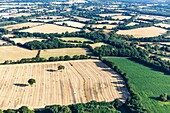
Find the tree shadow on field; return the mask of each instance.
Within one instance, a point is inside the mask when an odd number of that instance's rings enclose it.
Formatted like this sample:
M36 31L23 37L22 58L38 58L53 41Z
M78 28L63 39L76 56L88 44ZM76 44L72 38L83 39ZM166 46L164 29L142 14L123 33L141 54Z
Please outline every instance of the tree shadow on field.
M148 97L151 99L159 101L160 100L159 97Z
M116 78L118 80L124 80L119 76L112 76L112 78Z
M106 68L108 69L102 69L102 71L106 71L112 73L112 74L116 74L116 71L115 73L112 69Z
M116 72L115 72L105 64L101 62L93 62L97 65L95 66L102 68L102 71L106 71L112 73L112 74L116 74Z
M115 86L117 91L120 92L118 93L122 95L123 96L119 98L125 100L126 100L129 95L129 93L126 87L127 86Z
M45 71L52 72L56 72L58 70L52 69L48 69Z
M29 85L28 84L16 83L13 85L21 87L25 87Z
M105 65L102 65L105 63L97 62L93 62L99 67L104 68L109 68Z
M112 82L110 83L116 84L120 84L124 85L125 84L124 81L121 81L117 82Z

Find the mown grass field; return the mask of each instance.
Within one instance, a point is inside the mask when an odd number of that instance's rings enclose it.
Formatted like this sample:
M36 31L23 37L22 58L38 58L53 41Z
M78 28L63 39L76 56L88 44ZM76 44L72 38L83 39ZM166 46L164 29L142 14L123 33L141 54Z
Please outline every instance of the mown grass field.
M132 86L132 87L136 93L137 92L142 98L142 102L147 109L151 111L151 113L168 113L170 110L170 102L162 102L154 98L159 97L160 94L165 93L170 94L170 75L166 75L163 73L152 69L143 65L130 60L127 58L106 58L110 61L114 62L115 64L115 65L119 66L122 71L127 73L127 77L129 78L129 81Z

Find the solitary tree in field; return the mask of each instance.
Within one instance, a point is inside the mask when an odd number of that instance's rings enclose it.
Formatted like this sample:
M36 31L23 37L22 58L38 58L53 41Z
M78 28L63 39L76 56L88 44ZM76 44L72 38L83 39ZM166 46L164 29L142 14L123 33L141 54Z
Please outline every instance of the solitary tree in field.
M167 97L169 96L166 94L161 94L159 98L160 100L165 102L166 101L169 99Z
M58 70L61 70L65 68L64 66L60 65L58 66Z
M35 79L29 79L28 82L31 86L35 83L36 83Z

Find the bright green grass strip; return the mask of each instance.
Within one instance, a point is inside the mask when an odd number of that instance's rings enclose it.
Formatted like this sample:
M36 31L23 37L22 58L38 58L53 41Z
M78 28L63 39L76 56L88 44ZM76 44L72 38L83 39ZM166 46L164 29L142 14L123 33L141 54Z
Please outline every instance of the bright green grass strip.
M161 102L157 100L153 99L163 93L165 93L170 94L170 75L166 75L163 73L152 69L143 65L130 60L127 58L108 58L106 59L115 63L115 65L119 66L122 71L126 73L127 73L127 77L129 78L129 82L136 93L137 92L142 98L142 102L145 107L153 113L170 113L170 102Z

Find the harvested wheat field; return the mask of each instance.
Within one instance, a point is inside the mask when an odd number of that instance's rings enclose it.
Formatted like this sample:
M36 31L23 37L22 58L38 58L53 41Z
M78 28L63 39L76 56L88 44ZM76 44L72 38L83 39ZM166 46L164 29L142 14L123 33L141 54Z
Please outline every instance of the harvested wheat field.
M101 21L97 21L97 23L106 23L106 22L110 24L114 23L116 23L114 24L123 23L123 21L115 20L99 20Z
M74 40L83 42L86 41L93 41L85 38L79 37L64 37L62 38L58 38L66 41L76 41Z
M30 13L18 13L14 14L11 14L2 16L5 18L8 18L13 17L14 18L24 16L30 16L32 14Z
M170 58L168 57L161 57L160 56L161 60L170 61Z
M11 38L15 36L12 34L5 34L7 35L3 35L2 37L9 38Z
M103 45L109 45L107 44L102 42L98 42L98 43L91 44L89 45L93 48L99 47Z
M132 17L130 16L123 16L119 15L121 16L113 16L112 19L117 19L115 20L119 19L118 20L130 19Z
M61 20L65 19L61 17L63 16L42 16L40 17L29 19L30 21L34 21L37 22L35 21L43 22L47 22L57 20ZM65 18L68 19L70 18Z
M127 26L131 26L138 25L140 23L132 22L126 25Z
M81 30L79 29L68 27L61 26L50 24L43 24L45 25L38 26L31 28L30 28L23 30L19 31L22 32L28 32L33 33L37 32L42 33L64 33L68 31L69 33L79 31Z
M117 25L113 25L105 24L95 24L91 27L99 29L105 27L107 28L105 29L111 29L117 27Z
M39 41L46 40L44 39L37 38L33 38L29 37L31 38L11 38L10 40L14 41L15 43L19 43L24 44L24 43L36 40Z
M167 32L167 30L161 28L155 27L147 27L143 28L140 28L128 30L120 30L116 33L118 34L127 35L132 35L137 38L148 37L153 37L161 35Z
M100 14L98 15L102 17L111 16L117 16L117 15L121 16L123 14L121 13L114 13L110 14Z
M8 29L6 30L12 31L14 29L18 29L24 27L29 27L27 26L32 27L34 27L42 24L43 23L38 23L29 22L25 23L17 24L5 26L2 28Z
M91 54L88 49L80 48L61 48L59 49L51 49L41 50L40 56L43 58L48 58L52 56L54 57L59 56L63 56L67 55L71 56L78 55L82 55Z
M93 100L100 101L111 101L118 98L124 101L128 96L128 93L123 81L122 78L100 61L96 60L86 60L80 61L67 61L47 63L22 64L14 65L0 65L0 75L1 73L0 80L0 109L14 108L18 108L24 105L30 108L41 108L47 105L57 104L66 105L76 103L81 103L88 102ZM28 85L27 81L31 78L35 78L36 82L32 87ZM66 66L64 70L58 71L57 68L60 65Z
M110 33L112 30L105 29L102 31L106 34Z
M1 46L0 49L0 63L2 63L7 60L14 60L12 61L21 60L23 58L32 58L36 56L38 52L38 50L29 50L15 46ZM70 56L79 55L87 55L85 54L91 55L91 53L88 49L82 48L62 48L58 49L51 49L41 50L40 57L45 58L49 59L47 58L51 57L62 56L68 55Z
M170 24L160 23L154 25L156 26L160 26L166 28L170 28Z
M0 40L0 45L7 44L7 42L2 40Z
M14 61L22 59L23 58L30 58L35 57L38 51L36 50L29 50L25 49L15 46L1 46L0 49L0 63L2 63L6 60L16 60Z
M92 19L82 17L74 16L74 18L78 19L78 20L83 22L90 21Z
M75 27L78 28L82 28L86 25L84 24L79 22L69 21L64 21L62 22L55 22L55 24L60 25L62 25L64 23L68 25L69 26Z
M169 47L170 43L170 42L159 42L159 44L166 45L168 45Z
M169 18L167 17L162 16L148 15L138 15L138 17L136 18L141 19L152 20L156 19L157 20L165 20Z

